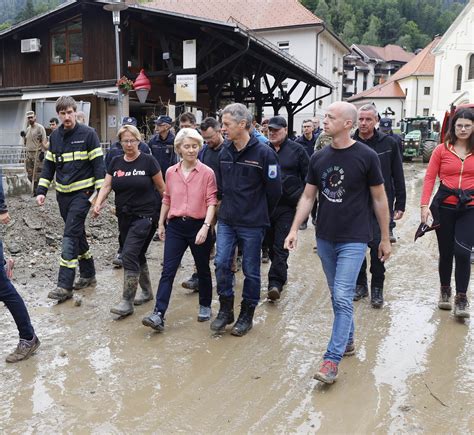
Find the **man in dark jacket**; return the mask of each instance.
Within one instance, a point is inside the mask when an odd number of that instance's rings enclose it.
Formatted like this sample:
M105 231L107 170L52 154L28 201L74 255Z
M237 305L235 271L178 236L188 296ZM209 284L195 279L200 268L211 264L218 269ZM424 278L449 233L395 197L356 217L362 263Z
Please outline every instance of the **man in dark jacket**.
M390 210L394 220L400 220L405 212L406 192L402 161L398 146L394 139L376 130L375 126L378 120L378 114L376 109L371 103L361 107L358 112L358 128L354 135L354 139L366 144L376 152L379 158ZM373 227L374 239L369 243L371 262L370 270L372 275L371 284L371 305L375 308L381 308L383 304L383 288L385 276L385 267L378 257L378 246L380 242L380 229L374 216L373 221ZM368 264L364 259L358 278L354 300L358 300L368 295L368 287L366 269ZM394 210L390 208L394 205Z
M155 134L151 139L148 144L152 154L159 163L164 179L166 174L167 169L178 162L178 159L174 149L174 141L175 137L170 130L172 125L172 120L169 116L161 115L155 121Z
M91 198L95 191L101 188L105 175L105 169L103 159L103 154L98 137L94 129L76 121L77 104L71 96L63 96L56 101L56 109L62 125L51 134L49 148L46 154L37 192L37 202L40 206L44 205L46 195L51 183L55 179L56 196L61 216L65 223L57 287L48 294L49 298L62 302L73 297L73 289L81 289L96 285L94 260L89 250L85 229L85 223L91 204ZM75 272L78 265L81 275L74 284Z
M234 303L233 274L231 270L232 261L237 244L241 244L243 255L243 270L245 276L240 315L232 330L233 335L242 336L252 328L254 312L260 298L261 279L260 274L260 252L265 230L270 224L270 217L281 195L281 183L280 170L276 153L267 145L260 143L256 137L250 134L252 123L252 115L243 104L235 103L225 107L222 113L223 130L227 138L219 155L219 167L217 173L218 197L221 201L218 213L216 268L217 291L219 295L220 307L217 317L211 324L211 330L219 332L224 330L226 326L234 321L233 307Z
M308 156L310 158L314 152L316 139L317 139L317 135L314 134L314 126L313 122L309 119L303 121L302 127L303 129L303 134L294 141L302 145Z
M278 115L269 120L269 138L271 146L277 153L281 170L282 186L282 195L274 211L270 217L271 227L267 230L266 238L271 264L268 275L268 298L273 301L279 299L282 290L287 281L288 258L289 252L283 245L294 218L298 201L304 189L306 176L308 170L309 158L304 148L299 143L289 140L286 119Z

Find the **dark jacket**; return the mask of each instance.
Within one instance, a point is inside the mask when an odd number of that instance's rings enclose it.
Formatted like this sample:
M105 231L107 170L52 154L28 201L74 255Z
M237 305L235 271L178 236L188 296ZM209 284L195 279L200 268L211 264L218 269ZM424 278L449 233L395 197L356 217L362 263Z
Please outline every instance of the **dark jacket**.
M125 155L124 154L123 148L119 141L115 141L111 146L105 157L105 166L107 170L109 166L114 157L121 155ZM144 142L140 141L138 147L139 151L144 153L145 154L151 154L151 151L148 145Z
M297 138L295 142L301 145L304 149L309 157L311 157L314 152L315 146L316 141L318 136L313 132L312 137L309 141L304 135L304 134Z
M358 129L354 135L354 139L366 144L375 151L378 155L381 165L382 174L384 179L384 184L389 202L389 209L395 200L394 210L405 211L406 199L406 194L405 183L402 160L397 143L393 138L374 129L374 134L370 139L366 140L360 138Z
M159 134L154 135L148 143L152 155L155 157L159 164L164 178L166 173L167 169L177 163L179 159L175 152L174 148L174 144L175 136L169 131L166 139L162 140Z
M262 144L255 136L251 136L249 141L245 148L239 152L232 142L225 142L219 156L219 167L217 172L218 198L222 200L218 214L218 219L226 224L249 227L257 227L270 226L270 216L277 204L282 190L280 169L276 153L267 145Z
M215 172L216 174L219 166L219 154L222 149L223 145L222 143L218 148L213 149L209 147L206 143L200 151L198 155L198 159L203 163L209 167Z
M277 206L285 206L296 207L299 198L304 189L306 177L308 172L309 158L303 146L296 142L286 138L277 153L281 170L282 186L282 195ZM276 151L273 145L269 145Z
M87 189L99 189L102 185L105 175L105 169L103 159L103 154L98 137L95 130L83 124L76 123L75 128L66 131L62 125L50 135L50 144L44 160L41 176L37 190L37 194L45 195L55 175L56 175L56 192L69 193Z

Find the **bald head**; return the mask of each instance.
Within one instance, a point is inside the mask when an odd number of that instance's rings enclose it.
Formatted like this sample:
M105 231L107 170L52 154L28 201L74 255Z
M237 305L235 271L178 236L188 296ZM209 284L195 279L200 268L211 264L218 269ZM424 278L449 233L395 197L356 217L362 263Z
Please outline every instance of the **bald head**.
M330 105L328 109L329 110L333 109L338 112L344 121L348 120L352 121L353 125L355 125L357 121L357 109L353 104L346 102L335 102Z
M350 133L357 120L357 110L355 106L346 102L335 102L328 107L323 124L325 133L332 137L335 144L337 144L340 138L342 143L347 143L350 139Z

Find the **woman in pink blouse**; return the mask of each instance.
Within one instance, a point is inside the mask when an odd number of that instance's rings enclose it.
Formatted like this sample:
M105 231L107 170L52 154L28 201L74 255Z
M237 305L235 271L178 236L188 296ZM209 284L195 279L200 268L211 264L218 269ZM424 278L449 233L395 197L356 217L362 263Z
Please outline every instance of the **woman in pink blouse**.
M175 141L175 150L183 160L169 168L166 173L166 188L163 198L159 222L158 233L161 240L165 241L164 252L163 269L157 293L155 308L153 312L142 320L143 324L159 331L164 330L164 317L169 304L173 284L176 273L186 249L190 247L197 269L199 284L199 308L198 321L206 321L211 319L212 281L209 263L212 245L211 224L214 218L217 201L217 188L215 176L213 170L199 161L197 157L203 143L203 138L195 129L183 128L177 135ZM165 221L169 222L165 230Z

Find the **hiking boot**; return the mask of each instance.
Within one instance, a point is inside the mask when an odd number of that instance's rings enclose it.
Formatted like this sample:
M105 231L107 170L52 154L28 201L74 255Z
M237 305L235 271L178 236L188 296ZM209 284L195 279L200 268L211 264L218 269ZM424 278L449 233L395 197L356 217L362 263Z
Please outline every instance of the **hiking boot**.
M40 342L36 335L30 340L20 339L20 340L14 352L13 352L6 357L6 363L13 363L28 359L36 350L40 346Z
M327 384L333 384L337 378L338 370L338 366L335 362L328 360L324 360L320 366L318 371L313 378Z
M223 331L227 325L234 322L234 296L224 297L226 296L219 296L220 306L219 311L215 319L211 322L210 327L211 331L219 332Z
M5 261L5 272L8 279L11 280L13 277L14 260L10 258Z
M122 255L121 253L117 253L115 258L113 259L112 264L117 268L122 268L123 266Z
M389 235L390 243L393 244L397 242L397 240L393 233L393 231L391 228L389 231Z
M140 265L139 284L141 288L141 292L140 296L136 297L133 302L135 306L141 305L150 301L154 298L152 290L152 286L150 278L149 269L147 263Z
M268 250L262 252L262 257L261 262L264 264L266 264L270 262L270 260Z
M211 317L212 313L211 307L208 307L200 305L199 309L198 318L197 317L198 322L200 322L209 321Z
M467 297L465 293L458 293L455 297L454 312L454 316L458 318L469 318L470 314L467 308L469 307L469 303L467 299Z
M123 317L133 314L134 310L133 303L138 286L139 276L128 271L124 271L124 283L123 290L122 299L116 306L111 308L110 311L113 314Z
M306 230L307 228L307 222L302 223L299 227L299 230Z
M65 301L73 297L73 290L65 289L61 287L57 287L57 288L53 290L48 293L48 298L55 300L56 300L60 303Z
M371 304L373 308L381 308L383 305L384 300L383 299L383 288L375 287L371 289Z
M444 310L450 310L452 309L451 296L451 286L441 286L440 289L440 294L438 304L438 308Z
M343 356L351 356L355 354L355 346L353 341L349 342L348 343L346 346L345 352L344 352Z
M163 331L164 329L164 317L162 313L160 312L153 312L153 313L148 316L147 316L142 319L142 323L143 325L151 328L159 332Z
M97 277L94 276L90 277L79 277L77 281L74 284L74 289L77 290L86 289L84 288L92 287L96 286L97 282L96 278Z
M198 288L199 282L197 273L193 273L191 277L191 278L186 281L182 282L181 286L187 289L192 290L194 291L192 292L198 292L199 290Z
M275 286L273 286L269 288L267 296L269 300L274 301L280 299L280 293L281 293L279 288Z
M255 308L254 306L251 306L249 302L244 299L241 304L241 310L238 319L234 325L231 331L232 335L241 337L246 334L252 329L253 323L253 319Z
M363 298L368 296L368 289L367 285L356 285L355 293L353 299L355 301L357 301Z

